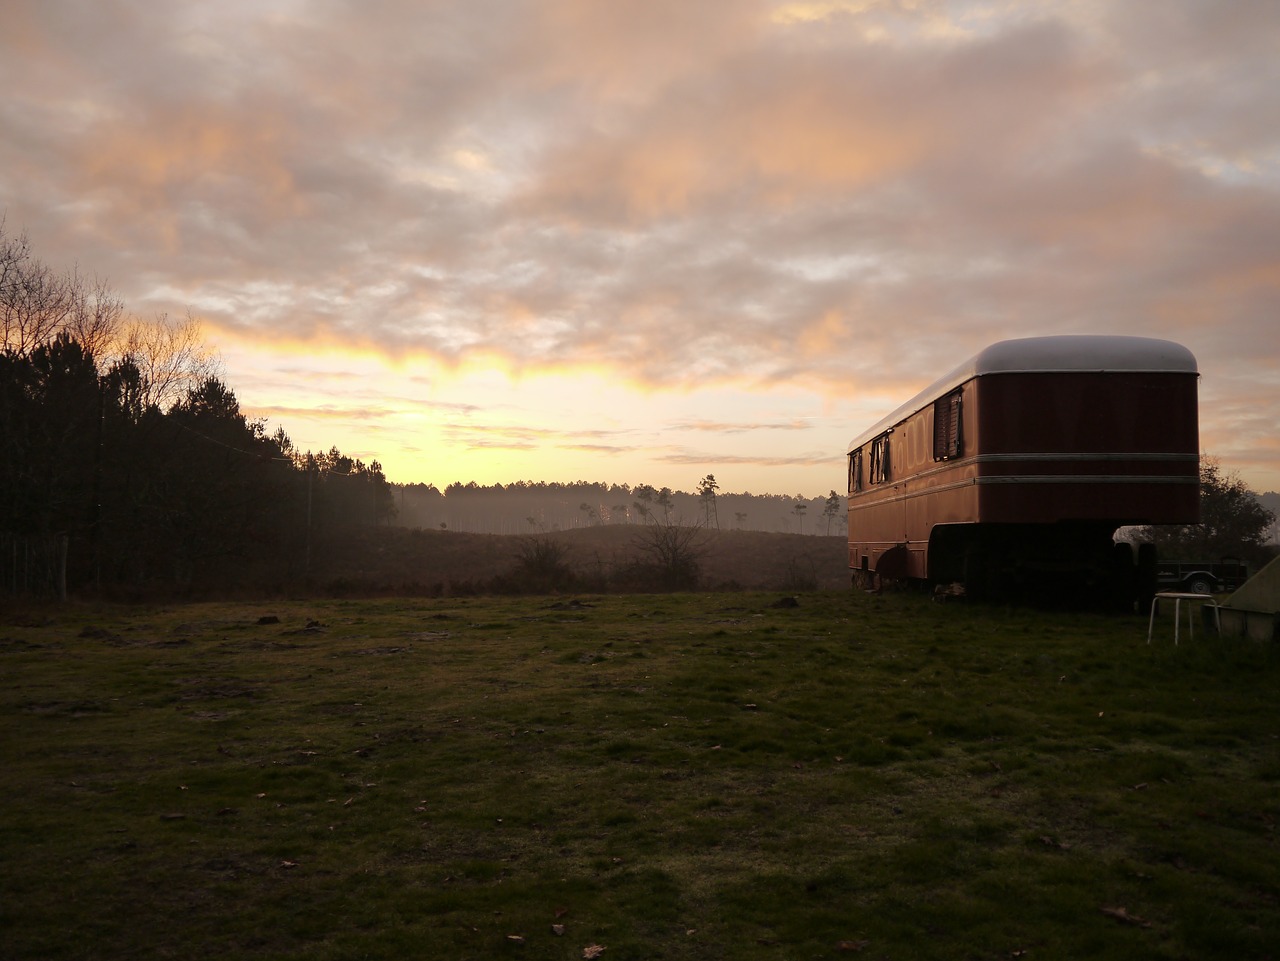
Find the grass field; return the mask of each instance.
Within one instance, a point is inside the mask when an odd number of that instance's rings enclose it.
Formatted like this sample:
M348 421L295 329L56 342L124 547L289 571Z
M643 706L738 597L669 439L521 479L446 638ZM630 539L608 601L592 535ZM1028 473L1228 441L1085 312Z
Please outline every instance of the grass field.
M798 607L775 606L778 594L293 602L11 612L0 619L0 704L5 782L0 797L0 955L8 959L468 959L1116 958L1268 958L1280 943L1280 730L1277 652L1201 635L1174 648L1168 616L1147 647L1145 619L934 604L919 595L800 594Z

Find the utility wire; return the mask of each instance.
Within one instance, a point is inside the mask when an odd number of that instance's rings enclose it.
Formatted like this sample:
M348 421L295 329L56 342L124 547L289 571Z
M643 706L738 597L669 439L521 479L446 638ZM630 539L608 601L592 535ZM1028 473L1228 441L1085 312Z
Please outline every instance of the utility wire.
M206 441L236 453L262 461L286 463L300 470L309 469L304 465L300 466L293 457L273 455L265 458L262 453L243 449L210 436L185 424L177 423L178 427ZM342 472L324 468L317 464L314 469L328 477L336 477L348 479L363 479L360 472ZM313 457L309 451L306 456Z

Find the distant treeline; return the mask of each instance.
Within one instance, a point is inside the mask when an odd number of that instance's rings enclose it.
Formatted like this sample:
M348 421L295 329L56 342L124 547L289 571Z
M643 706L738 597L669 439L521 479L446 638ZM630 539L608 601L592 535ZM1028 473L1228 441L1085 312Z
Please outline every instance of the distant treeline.
M200 377L165 408L146 399L149 384L140 363L126 356L103 365L68 333L61 333L25 354L6 350L0 357L0 548L1 592L41 594L95 587L110 593L180 589L206 591L224 587L281 585L306 574L312 550L320 550L328 532L388 522L393 512L391 495L378 463L366 465L335 450L319 454L296 452L282 430L268 437L261 422L246 420L232 391L215 376Z
M699 494L599 483L518 482L508 485L389 485L377 460L368 465L333 448L324 453L299 452L282 429L268 435L263 422L245 418L234 392L222 380L170 351L133 352L105 347L102 361L69 330L59 329L21 351L7 342L0 356L0 594L44 594L93 589L109 594L204 593L236 587L283 588L304 580L338 533L383 525L501 534L529 534L604 524L698 524L717 528L822 533L840 530L844 502L833 493L829 499L743 494Z
M441 490L429 484L391 485L396 510L394 523L401 526L500 534L529 534L602 525L659 523L694 524L725 530L748 530L826 535L844 532L845 502L834 490L825 498L786 495L718 492L713 475L706 475L693 493L649 486L580 481L568 483L524 481L489 486L456 482Z
M452 484L442 492L430 485L389 485L377 460L366 464L333 448L320 453L298 451L281 428L268 434L265 422L246 418L233 391L219 375L193 319L133 318L106 284L73 272L57 273L33 256L26 237L9 235L0 223L0 594L57 594L90 589L117 596L215 592L230 588L279 589L304 581L345 533L383 525L494 533L535 533L595 524L659 522L814 533L831 529L840 498L827 501L745 494L716 496L714 477L704 477L697 494L595 483Z
M304 575L330 533L389 521L393 511L392 497L378 462L366 465L334 449L318 454L298 452L281 429L268 436L263 422L246 419L232 390L217 376L195 322L131 318L107 287L73 273L58 274L32 256L26 238L7 236L0 224L0 594L58 594L92 588L113 594L216 591L225 587L282 585Z

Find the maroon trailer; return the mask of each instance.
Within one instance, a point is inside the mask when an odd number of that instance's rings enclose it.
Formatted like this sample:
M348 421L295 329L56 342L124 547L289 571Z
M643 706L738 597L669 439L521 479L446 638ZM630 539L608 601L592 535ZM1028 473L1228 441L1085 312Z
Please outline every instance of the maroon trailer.
M1168 341L1124 336L1054 336L1004 341L990 346L854 439L848 447L849 564L856 584L868 584L877 577L918 579L940 585L962 584L965 594L985 596L1034 589L1103 595L1120 607L1143 601L1155 589L1155 549L1113 543L1112 534L1123 525L1196 523L1199 518L1199 457L1196 360L1186 348Z

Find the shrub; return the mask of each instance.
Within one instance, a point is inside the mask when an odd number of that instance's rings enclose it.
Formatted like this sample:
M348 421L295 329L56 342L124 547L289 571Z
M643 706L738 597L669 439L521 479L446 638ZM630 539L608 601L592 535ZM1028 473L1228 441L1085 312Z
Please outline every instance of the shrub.
M640 558L634 572L659 589L674 591L696 590L700 582L706 550L703 526L669 521L647 525L640 529L632 544Z
M519 538L516 543L516 562L513 571L505 578L495 579L495 587L504 586L516 593L548 593L571 588L576 583L575 575L567 560L569 549L563 542L546 535L534 535Z

